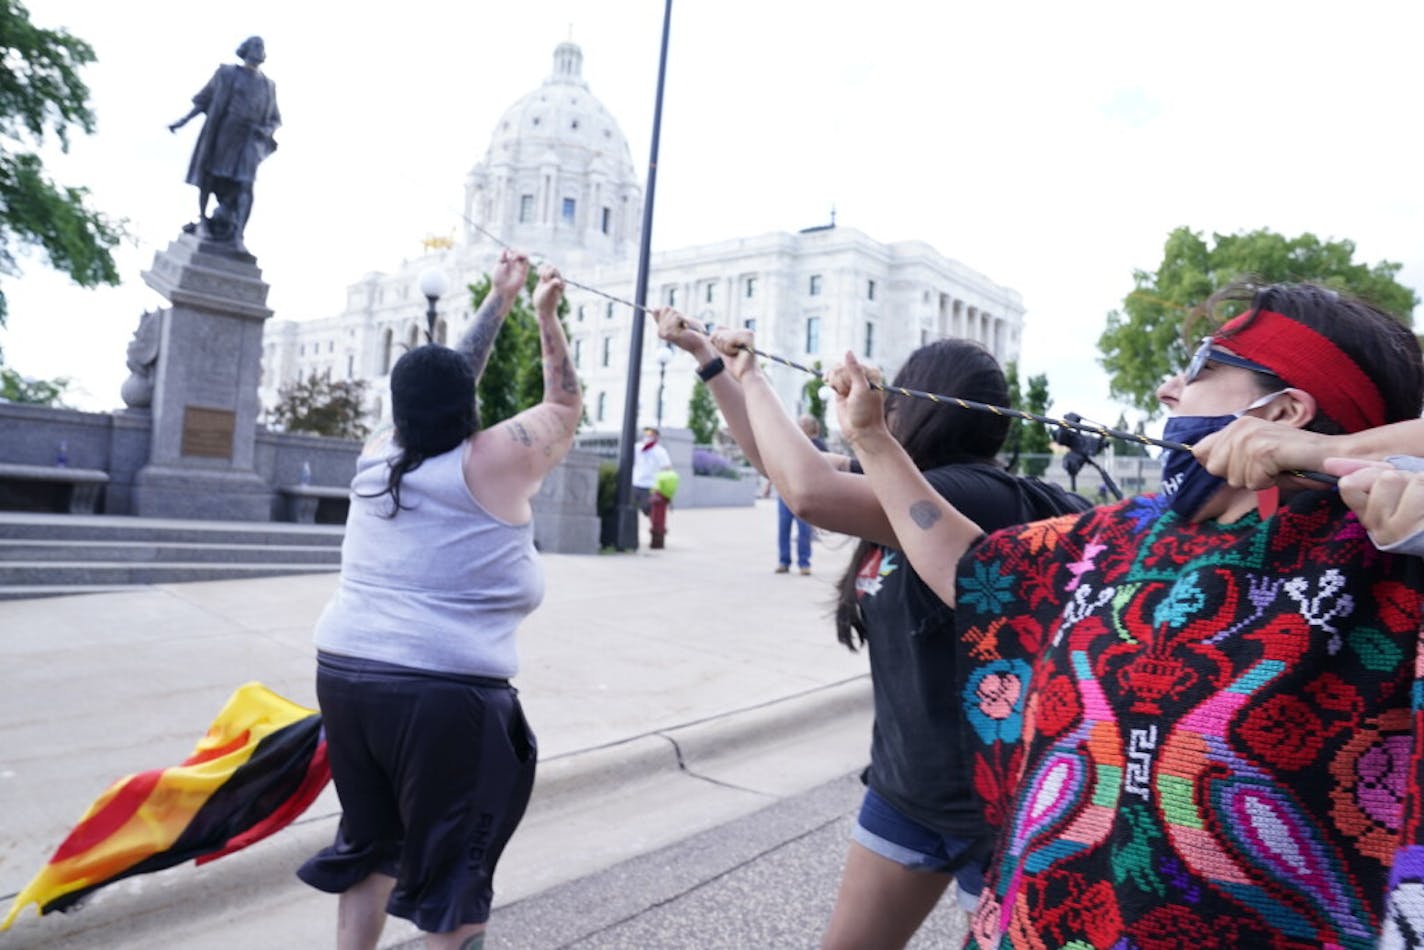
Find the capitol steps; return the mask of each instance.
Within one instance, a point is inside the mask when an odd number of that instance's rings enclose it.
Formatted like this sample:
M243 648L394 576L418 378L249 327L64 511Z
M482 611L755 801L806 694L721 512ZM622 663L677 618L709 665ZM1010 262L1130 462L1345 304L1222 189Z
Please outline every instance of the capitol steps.
M268 523L185 521L114 516L82 516L0 512L0 600L127 589L149 585L339 571L341 526Z

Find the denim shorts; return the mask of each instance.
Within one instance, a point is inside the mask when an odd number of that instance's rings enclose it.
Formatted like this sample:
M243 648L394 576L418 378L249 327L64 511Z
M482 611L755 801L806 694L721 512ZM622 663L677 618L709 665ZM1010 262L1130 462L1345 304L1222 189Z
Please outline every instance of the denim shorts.
M488 920L495 867L526 806L533 785L537 750L514 690L506 681L427 672L323 653L318 658L317 688L331 769L343 813L333 844L306 862L298 873L305 882L326 892L341 893L377 872L397 878L386 912L411 920L423 931L440 933Z
M973 911L984 885L983 873L987 862L987 850L977 846L977 841L943 834L906 816L873 790L867 788L857 822L852 832L853 840L869 851L912 870L953 874L957 886L960 906Z

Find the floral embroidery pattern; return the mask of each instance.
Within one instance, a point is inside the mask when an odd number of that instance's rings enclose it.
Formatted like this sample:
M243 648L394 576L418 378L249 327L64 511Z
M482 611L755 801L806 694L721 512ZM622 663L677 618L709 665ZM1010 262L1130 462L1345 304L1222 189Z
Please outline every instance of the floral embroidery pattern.
M1064 521L991 535L960 564L957 621L963 660L958 694L973 744L973 782L1001 839L971 931L971 946L985 948L1337 947L1366 949L1392 934L1424 933L1424 758L1413 738L1424 733L1424 659L1419 644L1424 606L1424 561L1378 553L1334 494L1313 492L1291 497L1270 520L1250 515L1231 525L1182 522L1155 498L1139 498Z
M978 668L970 678L964 694L966 716L984 744L989 744L1018 735L1022 725L1023 701L1029 678L1029 666L1020 659L994 661Z

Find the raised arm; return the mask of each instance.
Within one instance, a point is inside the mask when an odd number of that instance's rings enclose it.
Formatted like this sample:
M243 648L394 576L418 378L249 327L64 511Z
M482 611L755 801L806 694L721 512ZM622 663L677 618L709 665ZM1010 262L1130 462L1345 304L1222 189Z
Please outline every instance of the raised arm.
M467 358L477 381L481 378L497 335L519 292L524 288L529 265L528 257L522 253L506 249L502 252L492 272L490 289L477 311L469 328L456 343L455 350Z
M848 351L845 366L831 369L826 380L836 394L836 408L842 431L850 439L862 468L900 547L922 579L951 607L955 604L955 579L959 561L983 531L934 489L886 427L882 394L871 389L864 369Z
M753 333L746 330L717 330L711 340L727 367L727 371L740 387L747 420L760 455L763 469L792 513L819 527L880 543L896 547L897 542L872 490L862 476L841 470L833 458L815 447L792 419L750 350L754 343Z
M726 372L721 354L713 347L706 327L698 321L687 317L671 308L658 308L652 312L658 326L659 337L692 355L704 380L733 438L751 464L762 474L766 473L747 414L741 385L732 374Z
M543 267L533 300L540 331L544 392L542 401L494 427L477 433L465 467L466 481L475 497L491 512L517 523L529 518L529 501L537 492L544 478L564 459L570 449L582 412L582 389L569 356L567 340L557 315L565 284L556 269Z
M541 405L569 422L568 440L570 445L582 411L582 388L570 357L566 335L558 314L558 308L563 295L565 284L558 270L549 265L540 269L540 280L534 295L536 316L539 324L543 375L543 397Z

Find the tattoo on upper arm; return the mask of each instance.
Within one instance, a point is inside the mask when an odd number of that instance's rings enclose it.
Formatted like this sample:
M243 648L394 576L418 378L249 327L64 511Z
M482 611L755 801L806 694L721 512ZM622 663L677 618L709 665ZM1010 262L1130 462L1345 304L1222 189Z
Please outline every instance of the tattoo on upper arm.
M923 530L927 530L942 518L942 513L937 505L927 500L922 500L913 503L909 509L909 514L914 523Z
M520 422L516 420L510 420L505 426L510 433L512 438L526 447L531 447L533 443L532 437L524 425Z

